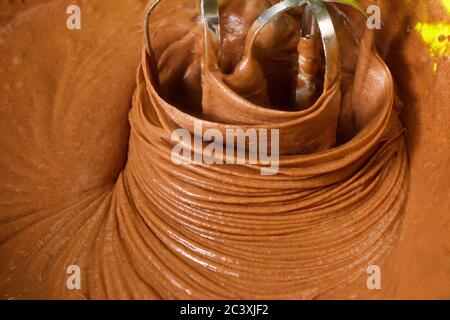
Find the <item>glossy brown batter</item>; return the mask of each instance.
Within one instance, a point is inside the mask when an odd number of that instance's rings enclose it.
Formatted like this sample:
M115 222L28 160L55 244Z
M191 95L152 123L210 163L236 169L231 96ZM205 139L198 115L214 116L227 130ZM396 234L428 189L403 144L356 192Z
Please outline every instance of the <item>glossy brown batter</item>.
M243 40L253 20L270 5L269 1L227 1L221 11L224 28L223 60L219 71L213 55L204 55L202 26L198 20L199 10L195 0L163 1L151 17L150 32L156 61L150 61L142 46L142 19L146 1L82 1L83 29L68 31L63 16L70 1L54 0L39 4L6 4L0 20L0 178L0 297L5 298L122 298L204 299L209 298L402 298L407 297L450 298L450 237L448 162L450 156L446 90L433 95L448 84L448 62L443 62L438 75L419 73L424 55L417 50L418 36L404 31L401 19L387 20L386 33L380 34L379 47L396 72L401 100L397 98L389 69L375 51L372 32L365 31L358 19L346 20L339 8L331 8L342 50L342 70L340 79L325 79L323 95L308 109L297 110L289 104L285 89L295 76L292 65L297 59L298 12L286 14L263 30L257 42L257 57L242 57ZM280 172L274 176L261 176L258 165L176 165L171 162L171 132L178 127L192 129L194 119L203 119L205 128L280 128ZM383 273L383 290L373 291L366 289L366 267L371 264L380 265ZM78 265L82 271L81 290L67 290L67 266ZM403 108L407 127L408 149L398 112ZM384 12L401 14L401 8L385 3ZM422 19L412 15L420 8L409 3L407 19ZM438 5L428 5L425 12L442 12ZM424 83L435 83L427 92L422 91ZM412 168L408 168L408 150Z

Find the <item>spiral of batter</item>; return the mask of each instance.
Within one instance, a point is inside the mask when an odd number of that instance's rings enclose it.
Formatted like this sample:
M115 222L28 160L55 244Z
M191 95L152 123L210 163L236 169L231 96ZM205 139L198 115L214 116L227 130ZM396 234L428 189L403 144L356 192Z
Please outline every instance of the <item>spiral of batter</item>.
M277 1L226 1L221 5L222 44L220 69L215 50L206 51L198 1L164 1L155 9L149 28L153 58L143 48L129 119L131 127L126 165L113 183L85 191L78 196L51 202L31 215L24 215L19 219L4 214L1 232L3 254L13 261L26 256L19 268L29 274L21 280L25 285L2 283L2 291L15 295L26 294L24 288L37 288L41 295L62 298L238 299L311 299L354 280L371 264L386 256L395 243L406 197L408 164L404 135L390 71L376 52L372 31L358 32L338 7L329 6L341 47L341 68L336 79L327 79L322 66L318 72L323 91L314 104L305 109L294 109L290 95L296 82L297 49L301 11L284 13L264 28L255 43L255 56L243 56L246 33L259 15ZM261 175L261 165L249 163L211 164L188 161L178 165L172 161L172 151L177 142L171 138L176 129L186 129L194 135L194 123L225 134L226 130L279 129L279 172L274 175ZM68 291L66 268L75 263L83 272L80 291ZM203 154L205 145L192 145L192 154Z
M149 247L158 258L157 269L169 278L170 286L160 292L164 298L312 298L349 280L385 253L394 241L405 199L407 164L403 133L394 104L394 90L389 71L374 50L371 36L368 30L362 41L353 84L343 89L342 96L352 94L352 107L366 110L353 113L361 127L355 136L340 145L336 145L336 129L338 116L331 101L340 94L340 87L333 84L309 110L302 112L274 110L252 104L238 96L239 86L246 85L246 91L259 92L260 82L243 83L241 78L226 88L232 78L213 68L201 71L202 107L209 106L202 117L191 115L168 103L159 94L147 52L143 51L142 66L137 75L137 88L130 120L132 126L128 163L123 175L124 188L127 192L127 201L133 203L135 214L140 216L152 235L140 245ZM288 128L280 132L280 172L274 176L261 176L258 165L211 165L194 163L174 164L170 156L174 144L170 135L176 128L192 128L193 122L201 120L205 128L214 128L224 132L226 128L246 129L253 126L260 128ZM259 74L258 61L246 62L233 73L244 72ZM315 144L307 148L297 142L304 140L311 141L310 133L316 133ZM198 58L202 60L204 52L199 49ZM336 125L324 126L324 119ZM192 152L201 154L203 150L193 148ZM231 60L224 51L224 61ZM156 29L151 29L153 36L157 38Z

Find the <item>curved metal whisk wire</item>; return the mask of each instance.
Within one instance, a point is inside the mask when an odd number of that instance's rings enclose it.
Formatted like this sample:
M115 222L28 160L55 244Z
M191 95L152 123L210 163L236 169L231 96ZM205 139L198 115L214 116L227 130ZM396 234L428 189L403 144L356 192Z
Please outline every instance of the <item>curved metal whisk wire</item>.
M280 2L263 12L257 20L252 25L247 35L244 50L244 55L251 56L253 53L253 46L260 31L269 23L274 19L283 13L291 9L308 5L314 15L319 27L325 54L326 62L326 78L332 81L337 77L340 66L339 49L334 27L331 18L323 1L317 0L287 0Z
M350 6L357 10L365 16L366 15L361 5L355 0L285 0L276 4L262 13L256 21L252 25L247 35L244 50L244 55L251 56L253 47L259 32L272 20L283 13L291 9L308 5L314 15L320 31L326 62L326 69L327 79L334 80L338 74L340 67L340 58L339 45L331 17L324 3L337 3Z
M221 44L222 46L221 39L220 16L218 0L201 0L201 11L202 19L204 24L205 40L205 49L206 55L210 47L208 42L211 41L212 47L213 49L217 50L217 62L220 69L222 55Z
M220 62L221 46L220 16L219 9L219 5L218 0L201 0L201 12L202 20L205 26L205 39L212 40L214 44L218 51L219 57ZM151 42L150 38L149 29L150 18L151 14L156 7L162 0L153 0L147 9L144 19L144 38L146 53L152 57L154 56L153 51L151 47Z
M337 75L340 68L340 57L339 46L331 17L324 3L336 3L350 6L357 10L366 17L366 14L360 4L355 0L285 0L276 4L265 11L255 20L248 32L245 42L244 55L251 56L254 42L255 42L258 34L268 23L281 14L293 8L300 7L308 5L314 15L320 31L326 62L325 68L327 79L334 80ZM219 5L218 0L200 0L201 15L205 30L205 50L209 50L210 46L207 42L212 41L213 48L217 50L217 59L220 69L221 55L221 34ZM162 0L153 0L147 9L144 21L144 37L146 52L152 58L154 58L149 31L150 14Z
M150 37L149 32L149 28L150 16L152 12L155 8L161 1L162 0L153 0L151 4L148 6L144 19L144 36L145 48L148 55L153 56L153 52L152 51Z

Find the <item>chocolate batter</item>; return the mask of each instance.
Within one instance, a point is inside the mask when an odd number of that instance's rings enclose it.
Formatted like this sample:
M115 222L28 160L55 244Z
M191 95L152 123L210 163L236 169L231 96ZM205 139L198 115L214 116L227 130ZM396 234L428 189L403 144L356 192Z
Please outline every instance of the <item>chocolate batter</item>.
M390 62L399 81L399 100L391 73L375 49L374 36L349 9L330 7L341 47L342 68L337 79L322 79L323 92L309 109L296 109L285 90L296 76L299 12L286 13L261 32L254 57L242 56L243 44L250 24L275 1L224 1L221 11L223 24L223 55L219 70L215 55L205 51L197 1L185 0L163 1L152 15L150 30L155 62L143 50L142 21L146 1L81 1L83 24L81 30L67 30L64 12L71 1L49 0L44 3L6 4L0 20L0 178L0 294L1 298L116 299L209 299L224 298L263 299L403 297L449 298L450 278L450 218L445 214L450 208L448 161L450 157L446 91L448 62L443 60L437 74L433 75L421 37L403 27L420 19L420 10L435 16L446 12L434 3L424 9L403 0L405 6L384 3L386 30L378 40L383 56ZM206 128L280 128L280 172L274 176L261 176L257 165L176 165L171 162L171 134L175 128L192 128L195 119L202 119ZM383 290L371 291L366 287L367 265L380 265L383 273ZM81 290L69 290L66 285L69 265L79 265L81 272ZM408 145L399 115L403 107L407 130ZM422 88L432 82L436 87ZM392 19L398 13L403 19ZM412 168L408 167L408 151Z

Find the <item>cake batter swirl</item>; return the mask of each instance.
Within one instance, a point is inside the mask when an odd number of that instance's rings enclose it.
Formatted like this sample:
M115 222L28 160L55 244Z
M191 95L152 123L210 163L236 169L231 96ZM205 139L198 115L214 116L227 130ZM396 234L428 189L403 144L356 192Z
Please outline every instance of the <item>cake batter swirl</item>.
M199 299L311 299L354 280L371 263L383 258L395 244L406 198L408 164L404 134L390 71L376 51L372 31L362 29L348 18L341 6L329 6L341 50L341 66L335 78L329 78L322 65L318 72L318 88L323 90L311 106L298 108L292 100L292 84L296 84L301 10L285 12L262 29L256 40L253 57L244 54L246 35L253 22L276 1L225 1L221 2L222 40L220 64L214 49L205 51L204 29L197 0L166 0L153 11L148 30L153 58L142 45L129 118L130 125L128 151L111 150L111 143L94 143L89 153L110 159L111 163L97 161L94 168L79 170L80 177L89 172L89 189L73 185L63 197L56 194L33 201L10 196L8 186L19 185L23 176L36 177L36 194L48 187L38 176L48 174L63 179L64 159L76 166L88 167L90 158L66 156L62 147L49 174L38 159L19 159L15 147L18 141L2 142L7 152L0 157L4 177L0 229L0 279L16 279L0 282L0 294L5 297ZM172 132L179 128L193 129L194 122L199 120L208 128L220 130L258 128L280 128L280 157L278 175L262 176L258 164L213 165L193 163L178 165L171 162ZM70 118L54 110L30 124L33 139L51 145L52 139L73 140L75 132L79 141L120 132L122 140L124 130L114 114L107 130L95 134L87 116L76 130L55 132L63 118L70 127ZM81 291L67 290L65 269L70 265L78 265L82 271ZM91 67L87 65L79 71L88 75ZM104 54L115 48L102 48ZM97 173L108 168L108 174ZM94 175L99 183L91 183ZM59 186L71 186L70 181Z

